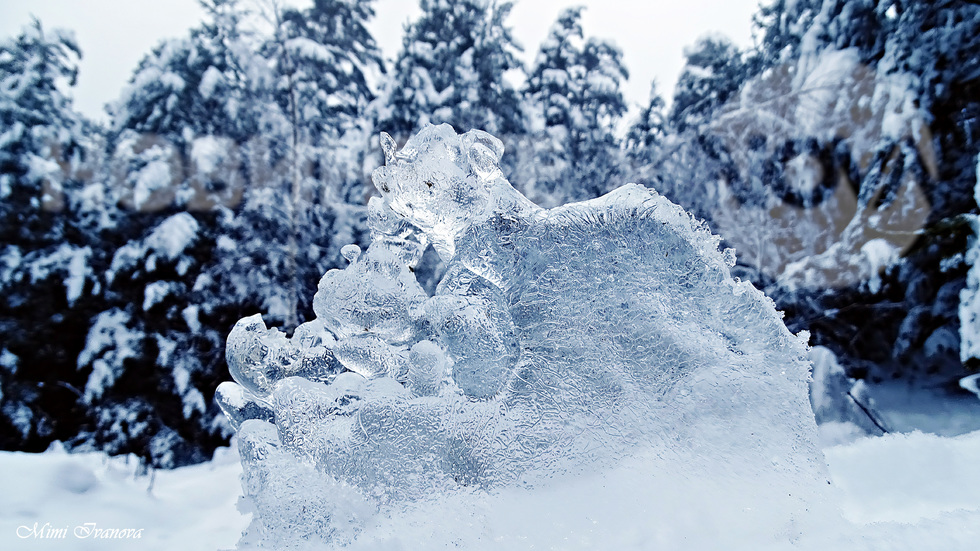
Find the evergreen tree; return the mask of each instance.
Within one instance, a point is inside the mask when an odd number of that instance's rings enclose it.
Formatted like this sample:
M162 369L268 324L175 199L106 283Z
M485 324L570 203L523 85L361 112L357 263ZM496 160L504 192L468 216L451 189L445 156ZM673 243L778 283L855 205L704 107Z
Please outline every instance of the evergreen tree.
M76 352L78 368L86 377L78 386L78 402L89 418L70 442L77 448L99 448L114 453L135 453L157 467L203 460L226 435L209 396L227 373L224 363L224 339L235 320L260 311L272 322L294 327L303 317L298 297L312 296L321 273L339 263L339 245L360 240L362 206L345 203L355 182L351 167L359 169L357 144L364 143L363 110L372 97L367 72L380 69L376 46L359 18L371 16L370 2L322 1L305 10L288 9L274 12L274 35L267 39L242 31L247 14L235 0L213 0L203 3L209 18L183 38L165 41L141 62L121 100L114 105L108 173L126 211L106 241L114 244L108 257L99 309L80 333L88 336Z
M654 149L663 142L667 132L665 108L666 104L662 96L658 93L655 80L651 85L650 97L646 107L640 113L636 120L627 132L626 145L627 150L634 153Z
M87 377L79 389L78 405L86 410L87 421L68 442L75 449L135 454L152 466L166 468L208 460L211 451L227 437L215 420L219 414L209 398L225 370L222 361L223 336L236 313L200 288L216 250L213 221L199 213L176 212L149 226L130 219L117 231L127 240L115 249L104 271L103 290L99 302L100 311L92 317L86 330L84 348L77 354L77 367Z
M630 180L656 189L661 169L659 162L668 130L666 120L666 105L664 100L657 90L656 82L652 82L651 86L650 99L629 129L626 136L624 145L630 166Z
M754 226L771 228L767 235L752 236L742 230L739 260L751 259L765 270L744 272L769 290L793 329L810 329L814 343L831 346L848 370L874 380L895 377L944 383L964 374L958 353L957 297L964 284L966 266L961 262L969 231L960 214L972 212L978 117L976 39L980 24L980 5L951 1L924 3L858 0L801 0L797 2L774 2L762 8L756 22L764 41L747 57L751 78L736 97L727 81L712 83L690 101L674 105L680 116L684 105L727 96L725 109L694 120L697 135L688 139L719 162L725 194L737 196L742 209L709 208L714 226L727 238L749 225L747 216L765 216ZM698 63L702 78L719 74Z
M509 141L508 137L522 134L524 128L519 95L503 76L507 71L523 69L516 55L519 49L504 22L512 7L510 1L498 4L489 0L421 0L422 16L407 28L402 48L395 64L394 82L388 92L388 111L379 122L379 127L401 141L426 123L448 123L461 132L473 129L485 130Z
M67 440L77 432L81 420L76 418L77 384L82 380L76 369L75 356L84 344L84 329L92 312L91 295L99 290L97 273L104 251L98 247L97 231L101 221L90 203L98 200L96 186L87 186L82 178L85 147L98 133L73 111L69 90L75 82L80 51L72 35L62 30L48 31L36 19L15 38L0 42L0 245L0 393L0 448L41 451L54 439Z
M597 196L622 184L620 144L615 132L616 125L627 109L621 90L621 84L628 76L620 50L609 42L592 38L585 40L580 22L582 7L562 11L541 48L524 90L524 95L535 120L528 150L534 154L525 164L531 164L524 172L529 195L536 201L550 205Z
M823 0L775 0L768 4L761 4L753 19L754 30L757 43L752 58L752 65L756 72L765 67L771 67L781 63L786 63L799 58L804 33L810 28L815 18L820 12Z
M155 212L170 209L209 210L219 205L234 207L241 199L244 181L216 169L222 159L248 154L250 143L258 131L259 117L262 111L257 80L261 67L253 57L256 38L240 30L247 14L237 0L201 0L209 18L185 37L165 40L140 62L120 98L109 107L113 122L109 141L114 175L130 192L126 199L127 206L136 210Z
M271 93L279 110L266 115L267 127L281 139L270 146L271 153L282 159L287 169L270 175L283 181L249 196L262 204L247 207L249 213L259 217L285 215L278 242L283 243L281 272L286 276L284 313L287 330L296 327L301 321L299 301L338 257L339 247L333 237L355 236L363 226L360 215L349 215L352 209L363 213L363 205L347 205L351 201L360 202L365 196L361 171L368 130L364 122L366 108L375 97L368 84L368 74L384 72L380 53L365 24L374 14L371 0L319 0L306 10L287 9L273 13L274 35L265 47L265 54L274 64L274 87ZM287 197L279 197L277 190L290 190Z
M230 137L240 143L254 135L256 128L254 105L250 97L253 92L250 76L256 69L250 66L250 49L254 47L252 39L240 30L247 14L237 0L200 0L208 19L192 30L188 37L164 40L148 55L141 60L121 98L112 108L115 134L130 130L144 135L151 134L165 137L178 147L184 147L188 136L214 135Z
M740 88L746 76L746 67L740 51L730 40L722 36L706 36L699 39L694 46L685 50L686 62L678 81L668 119L671 125L679 132L695 128L709 120L714 111L726 103Z
M621 89L623 81L628 80L628 72L623 64L621 50L609 41L591 38L586 41L582 54L583 74L577 124L573 128L572 136L577 147L573 147L573 170L580 183L576 187L580 190L575 199L601 195L624 184L623 179L620 141L616 134L616 126L628 110Z
M0 45L0 126L3 130L0 146L0 231L6 245L31 248L45 242L54 242L64 237L59 225L63 218L54 214L64 207L67 181L73 164L78 162L81 151L82 120L72 109L68 89L75 84L80 50L71 34L58 30L46 34L40 21L36 19L19 36Z
M202 3L209 18L183 38L164 41L141 61L121 99L111 106L112 125L108 140L109 162L94 178L108 183L106 206L119 203L124 210L114 215L115 223L100 235L105 255L96 310L78 331L84 340L74 353L78 371L86 378L78 385L77 407L86 413L73 436L65 439L76 449L99 449L114 453L134 453L156 467L168 467L205 460L226 435L215 418L220 414L209 398L224 371L223 342L229 326L254 302L242 305L208 287L218 256L229 253L219 247L241 204L250 171L261 107L254 59L254 37L240 31L246 14L234 0L212 0Z
M574 7L562 11L551 28L548 36L542 44L528 79L524 94L536 102L539 112L543 114L543 122L545 126L558 127L567 127L572 125L572 99L579 93L573 81L580 78L582 47L584 40L584 34L581 22L581 14L585 7Z
M891 149L882 149L890 161L875 182L880 195L893 204L901 185L913 179L924 194L929 210L928 218L895 275L907 307L890 322L894 337L893 357L899 361L894 371L905 376L948 381L967 373L957 354L960 344L960 322L956 313L961 289L965 288L967 266L957 260L966 253L969 230L962 214L978 212L973 193L976 180L976 159L980 151L980 62L976 54L980 32L980 4L945 0L936 2L883 2L877 8L879 39L883 52L876 66L879 76L909 84L912 123ZM893 104L884 109L905 114ZM967 366L976 366L968 357Z
M312 142L336 139L355 127L367 104L375 97L368 83L368 74L383 72L384 68L379 49L366 27L368 20L374 16L373 0L315 0L313 6L305 10L287 9L282 11L274 39L268 44L269 54L276 64L275 98L280 107L305 140Z

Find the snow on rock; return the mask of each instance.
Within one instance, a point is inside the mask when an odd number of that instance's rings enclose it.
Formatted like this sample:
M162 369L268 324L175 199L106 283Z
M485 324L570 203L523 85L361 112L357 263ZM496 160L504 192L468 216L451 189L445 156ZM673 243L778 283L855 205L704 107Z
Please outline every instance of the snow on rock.
M386 165L373 175L383 198L371 204L372 245L344 270L325 274L313 303L317 319L298 328L291 340L255 316L242 320L228 337L228 363L239 386L223 384L216 398L240 435L246 501L255 518L241 545L286 548L386 545L406 549L524 545L523 526L548 526L537 541L578 541L568 548L605 546L587 534L588 518L603 519L601 532L623 547L676 546L693 539L710 544L739 538L766 546L783 546L822 529L812 519L827 519L827 476L807 395L806 337L789 333L768 297L730 276L730 255L718 251L718 238L679 207L640 186L626 186L597 199L548 210L537 207L510 186L498 169L503 147L496 138L478 130L461 135L446 125L426 127L397 153L390 137L383 136ZM429 242L450 266L432 297L424 294L412 271ZM592 501L555 511L523 505L555 495L571 498L601 485L596 480L610 481L610 514ZM636 486L649 490L635 496L660 523L627 531L615 512L628 513ZM501 534L483 533L483 517L504 526Z

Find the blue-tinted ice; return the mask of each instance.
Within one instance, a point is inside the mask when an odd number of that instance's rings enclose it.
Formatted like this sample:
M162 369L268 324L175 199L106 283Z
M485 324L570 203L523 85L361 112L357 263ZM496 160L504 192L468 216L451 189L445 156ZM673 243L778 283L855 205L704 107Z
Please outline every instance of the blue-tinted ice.
M675 460L692 476L760 477L759 491L804 505L808 486L826 483L806 387L808 374L805 339L789 333L768 297L730 275L733 253L718 251L718 239L677 205L640 186L628 185L595 200L545 210L534 205L512 187L497 168L504 148L494 136L476 130L460 135L446 125L426 127L398 152L388 136L381 136L387 164L373 173L380 196L369 203L372 243L368 249L344 248L349 267L326 273L313 300L317 319L298 328L290 340L255 316L241 320L228 338L228 363L239 386L223 383L217 398L239 433L246 497L256 513L247 539L285 547L312 535L339 545L352 540L371 514L433 496L514 486L531 487L609 466L641 449L654 454L667 470ZM414 277L414 268L430 243L449 266L433 297L427 295Z

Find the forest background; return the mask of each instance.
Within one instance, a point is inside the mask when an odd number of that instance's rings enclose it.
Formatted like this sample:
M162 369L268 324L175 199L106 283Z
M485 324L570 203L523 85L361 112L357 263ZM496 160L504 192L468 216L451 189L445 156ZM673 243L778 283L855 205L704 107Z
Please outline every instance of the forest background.
M505 141L504 172L517 188L543 207L589 199L632 181L651 187L706 221L739 255L735 271L772 297L793 332L809 330L812 344L827 347L843 370L832 385L822 376L815 401L818 421L850 421L870 432L890 430L863 389L889 383L958 400L967 395L958 382L980 366L980 272L975 271L980 98L980 5L971 1L778 0L761 5L754 18L754 45L742 49L721 35L707 35L690 46L668 106L658 87L632 117L623 93L629 73L617 44L585 32L581 8L563 10L530 64L524 64L510 28L511 3L480 0L422 0L395 60L386 60L368 27L375 10L371 0L318 0L305 7L241 0L203 0L204 20L184 36L165 40L144 56L102 121L80 115L71 101L81 52L72 34L35 21L0 46L0 449L41 452L58 440L71 449L137 454L150 466L168 468L206 460L232 433L212 400L217 383L228 379L224 339L238 318L257 313L288 331L311 317L311 298L324 271L345 265L339 249L350 242L366 246L365 209L373 190L369 173L382 162L377 133L386 130L402 143L423 124L447 122L458 130L485 129ZM431 293L442 272L439 260L431 250L416 274Z

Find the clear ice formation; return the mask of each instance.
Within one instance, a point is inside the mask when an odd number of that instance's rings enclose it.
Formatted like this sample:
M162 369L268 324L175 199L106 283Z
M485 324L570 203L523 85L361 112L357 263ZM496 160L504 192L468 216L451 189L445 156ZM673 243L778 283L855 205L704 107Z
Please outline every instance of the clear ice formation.
M748 283L732 279L733 251L718 251L719 240L685 211L649 189L629 184L597 199L547 210L530 203L500 174L501 142L481 130L461 134L444 125L425 127L398 152L389 136L381 135L386 163L373 174L381 196L369 202L372 243L365 252L352 245L342 250L350 265L324 274L313 302L316 319L299 327L290 339L255 316L242 319L228 336L228 364L236 383L222 383L216 398L238 432L246 506L256 515L242 543L288 548L319 540L341 547L355 541L374 517L395 515L399 507L438 496L511 487L532 488L615 464L638 450L652 450L664 473L757 479L759 495L796 501L785 509L803 511L817 494L801 489L827 482L807 393L806 337L790 334L770 300ZM430 243L449 267L432 297L414 278L414 268Z

